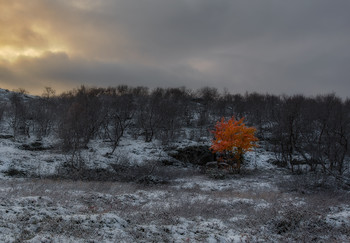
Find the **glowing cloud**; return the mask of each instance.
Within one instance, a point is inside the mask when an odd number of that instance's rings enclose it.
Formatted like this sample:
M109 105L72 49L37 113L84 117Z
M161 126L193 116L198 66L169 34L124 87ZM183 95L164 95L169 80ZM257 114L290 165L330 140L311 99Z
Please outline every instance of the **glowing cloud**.
M14 1L0 1L0 60L9 62L13 62L19 58L24 57L30 57L37 58L47 52L58 52L67 51L67 48L64 48L64 43L60 43L57 38L55 38L56 33L53 32L51 26L50 21L44 21L45 9L46 11L45 5L40 4L41 1L34 0L27 4L23 4L23 2L14 0Z

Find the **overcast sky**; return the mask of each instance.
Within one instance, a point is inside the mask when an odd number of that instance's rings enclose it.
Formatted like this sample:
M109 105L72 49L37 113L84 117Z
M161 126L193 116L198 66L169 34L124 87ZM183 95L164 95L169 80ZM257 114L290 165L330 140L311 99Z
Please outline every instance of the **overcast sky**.
M40 94L46 85L60 91L74 88L82 84L105 87L126 84L133 86L164 87L176 87L185 86L193 90L204 86L217 87L220 91L226 88L233 93L249 91L279 94L291 94L302 93L308 95L334 92L342 97L350 97L350 0L180 0L10 0L0 0L0 87L9 89L24 88L32 93Z

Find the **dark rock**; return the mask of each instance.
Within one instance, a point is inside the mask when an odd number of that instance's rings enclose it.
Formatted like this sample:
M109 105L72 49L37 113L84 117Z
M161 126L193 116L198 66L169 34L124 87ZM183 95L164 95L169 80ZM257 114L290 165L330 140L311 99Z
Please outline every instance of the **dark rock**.
M164 166L183 166L183 163L182 162L178 160L173 158L168 158L170 159L165 159L160 161L160 163Z
M0 134L0 139L9 139L13 138L13 135L5 134Z
M50 146L46 146L41 143L42 142L37 141L29 144L22 144L19 148L23 150L34 151L40 151L47 150L53 148Z
M175 153L170 153L169 155L177 160L181 161L181 162L204 166L209 162L216 160L215 156L211 151L209 147L210 146L189 146L191 147L180 148L182 149L177 149Z
M10 168L6 171L4 171L4 174L8 175L6 176L17 177L22 177L26 175L27 174L23 171L13 168Z
M166 184L170 183L166 180L157 176L149 175L145 175L147 176L144 176L137 180L138 183L151 185L152 184L156 185L157 184Z

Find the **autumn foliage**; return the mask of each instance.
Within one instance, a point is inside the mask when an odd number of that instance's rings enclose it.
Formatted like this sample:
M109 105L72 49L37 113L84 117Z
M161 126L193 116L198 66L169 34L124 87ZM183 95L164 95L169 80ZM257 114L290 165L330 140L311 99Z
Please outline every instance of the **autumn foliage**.
M213 153L217 153L219 165L226 165L226 167L231 170L237 169L239 171L241 165L243 161L243 156L246 152L250 151L255 147L257 147L256 143L258 140L255 136L256 128L252 127L247 127L243 122L244 118L237 120L233 117L227 121L223 118L215 124L215 130L211 131L213 132L215 138L212 142L211 149Z

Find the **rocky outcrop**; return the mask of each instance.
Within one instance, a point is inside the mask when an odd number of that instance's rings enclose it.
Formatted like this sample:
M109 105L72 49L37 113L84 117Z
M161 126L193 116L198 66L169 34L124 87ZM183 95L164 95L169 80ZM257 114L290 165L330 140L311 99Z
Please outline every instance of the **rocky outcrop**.
M189 163L202 166L205 166L208 162L215 161L215 156L211 151L209 147L210 146L189 146L191 147L187 147L175 150L174 152L169 153L169 155L177 160L178 160L185 163Z

